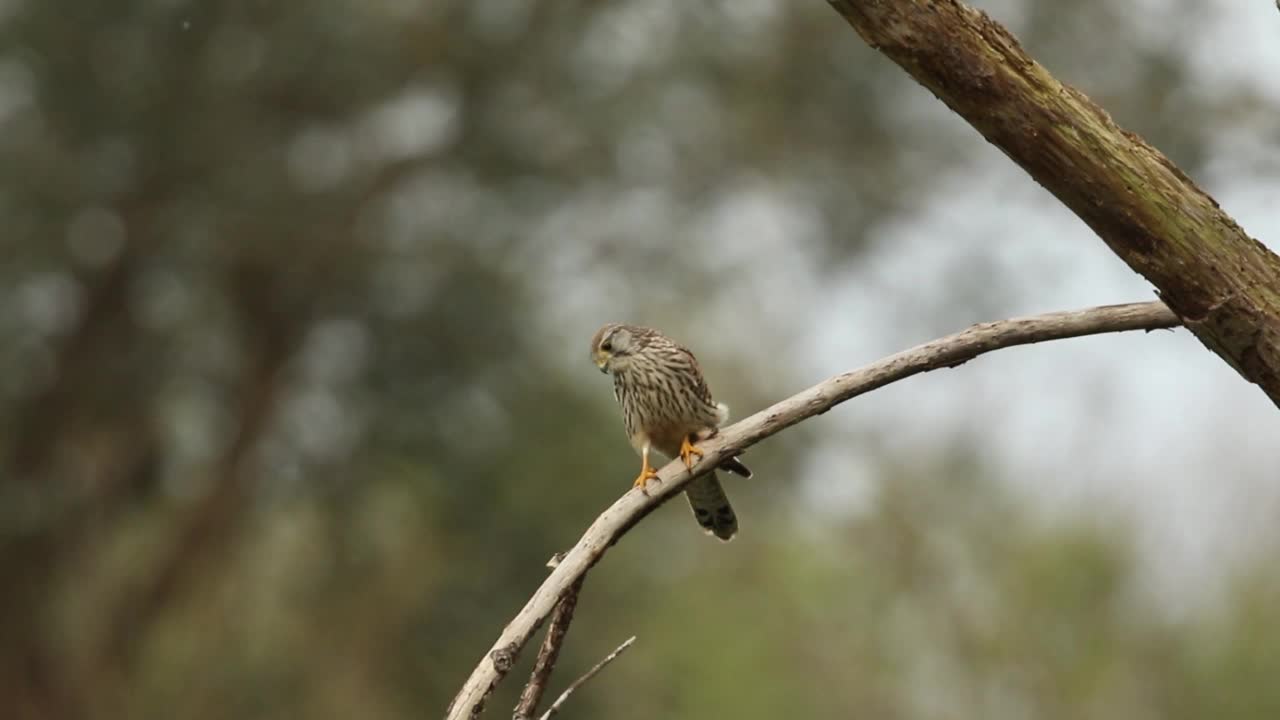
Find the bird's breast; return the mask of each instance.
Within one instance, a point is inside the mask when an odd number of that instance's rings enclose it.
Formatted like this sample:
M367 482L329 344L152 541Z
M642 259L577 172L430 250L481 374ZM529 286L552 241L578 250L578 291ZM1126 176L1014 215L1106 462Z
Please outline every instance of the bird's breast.
M637 363L634 371L615 373L615 395L622 410L627 434L633 446L639 451L647 444L669 456L678 451L682 441L687 435L698 434L718 426L719 408L700 394L678 374L664 371L662 367L656 366L645 371Z

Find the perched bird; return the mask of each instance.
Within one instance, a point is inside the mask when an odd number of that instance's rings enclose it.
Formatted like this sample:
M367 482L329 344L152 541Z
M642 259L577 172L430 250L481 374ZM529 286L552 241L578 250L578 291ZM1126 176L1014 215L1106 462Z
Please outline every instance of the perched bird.
M691 468L694 456L703 456L694 443L712 437L728 418L728 407L714 401L692 353L654 329L626 324L606 324L596 332L591 342L592 359L600 370L613 376L615 397L621 408L626 432L632 446L642 456L642 468L633 485L644 491L646 481L658 475L648 459L653 449L670 458L679 457ZM738 528L736 516L718 479L712 472L690 483L685 491L696 520L703 529L724 541L731 540ZM748 478L751 471L735 457L721 463L720 468Z

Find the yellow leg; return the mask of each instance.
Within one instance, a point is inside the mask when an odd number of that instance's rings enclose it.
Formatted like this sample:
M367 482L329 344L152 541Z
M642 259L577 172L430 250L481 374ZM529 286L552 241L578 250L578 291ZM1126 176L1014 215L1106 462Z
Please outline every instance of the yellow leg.
M642 468L640 473L634 482L633 488L638 488L643 492L647 494L645 487L648 480L658 478L658 473L649 463L649 446L646 445L642 451Z
M682 441L680 452L680 456L687 468L691 469L694 462L693 457L696 455L699 459L703 456L702 452L690 442L690 436L686 436Z

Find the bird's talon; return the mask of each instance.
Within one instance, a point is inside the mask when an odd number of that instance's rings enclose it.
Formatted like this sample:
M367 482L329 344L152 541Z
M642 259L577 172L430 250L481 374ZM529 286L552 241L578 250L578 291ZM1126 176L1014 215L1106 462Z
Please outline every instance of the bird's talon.
M680 452L680 457L688 469L691 469L694 463L693 456L702 457L704 453L691 443L687 435L682 441Z
M659 474L655 469L646 465L633 483L633 488L639 488L643 494L647 495L646 483L651 479L658 480Z

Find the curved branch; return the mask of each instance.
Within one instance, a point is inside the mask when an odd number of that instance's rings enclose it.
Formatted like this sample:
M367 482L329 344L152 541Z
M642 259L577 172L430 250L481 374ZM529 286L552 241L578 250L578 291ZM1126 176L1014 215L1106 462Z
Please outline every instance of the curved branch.
M1119 127L1103 109L1078 90L1063 84L1030 56L1004 26L958 0L897 1L828 0L867 43L895 62L1080 217L1124 262L1158 288L1161 297L1200 341L1280 406L1280 258L1250 236L1169 159L1138 136Z
M626 531L661 504L681 491L689 481L714 469L722 461L783 430L861 394L926 371L956 366L992 350L1052 340L1112 332L1178 327L1180 319L1161 302L1151 302L1090 308L979 324L958 333L934 340L828 379L722 430L713 438L700 444L704 456L688 473L678 460L664 466L646 496L633 488L597 517L574 547L562 559L482 659L451 704L446 716L451 720L479 717L486 697L509 670L519 652L568 589L583 576Z

